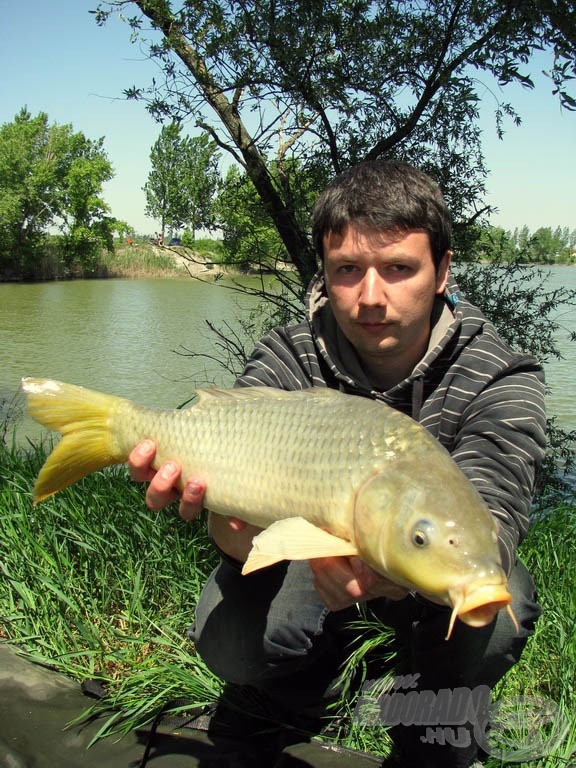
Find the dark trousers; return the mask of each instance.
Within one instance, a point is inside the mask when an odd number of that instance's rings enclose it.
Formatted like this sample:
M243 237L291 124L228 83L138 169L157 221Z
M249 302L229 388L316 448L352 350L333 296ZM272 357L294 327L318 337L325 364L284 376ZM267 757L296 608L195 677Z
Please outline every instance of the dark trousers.
M285 563L244 577L232 564L224 561L212 573L202 593L189 634L208 667L226 682L255 687L283 706L298 712L317 712L338 695L341 667L348 655L357 632L350 630L350 622L359 619L357 607L330 613L313 588L311 570L306 562ZM540 613L532 580L522 563L517 562L508 581L519 632L505 611L500 611L494 622L482 628L472 628L457 620L450 640L445 640L451 610L411 596L401 601L382 599L369 601L369 610L394 631L394 674L410 676L410 689L436 697L439 691L469 689L476 713L464 727L466 732L453 727L452 732L423 725L406 724L406 716L396 723L384 706L382 710L382 725L392 725L389 732L405 766L424 768L465 768L471 764L484 741L486 696L511 666L517 662ZM384 664L372 663L371 674L384 674ZM383 697L381 704L390 703Z

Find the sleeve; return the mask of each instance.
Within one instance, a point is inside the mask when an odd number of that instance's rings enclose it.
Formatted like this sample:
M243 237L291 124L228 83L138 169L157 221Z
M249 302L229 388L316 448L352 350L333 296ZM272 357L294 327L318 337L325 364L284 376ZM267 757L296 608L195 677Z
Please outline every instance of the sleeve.
M305 324L292 327L282 327L273 330L259 341L247 362L243 372L235 383L235 387L265 386L288 390L299 390L315 386L325 386L321 377L319 363L311 335Z
M509 573L516 559L516 549L524 537L529 526L531 505L537 472L544 458L546 443L546 420L544 398L544 377L541 369L535 367L531 370L510 370L496 379L474 398L464 412L459 432L451 454L455 461L484 498L499 524L499 542L504 569Z

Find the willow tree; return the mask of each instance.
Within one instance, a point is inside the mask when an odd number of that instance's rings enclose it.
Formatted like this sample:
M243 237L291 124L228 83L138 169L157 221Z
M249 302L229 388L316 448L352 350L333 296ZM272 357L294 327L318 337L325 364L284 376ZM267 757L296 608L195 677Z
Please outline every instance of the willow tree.
M550 86L566 109L576 109L576 102L565 86L576 72L576 18L572 2L563 0L278 0L117 0L100 4L95 14L101 25L112 12L120 12L129 23L134 41L149 46L149 55L159 62L163 76L147 87L135 86L125 89L128 97L146 100L151 113L160 120L194 118L244 170L252 182L304 284L316 268L301 210L295 210L291 167L304 168L319 186L345 167L364 158L402 157L429 171L440 183L459 224L478 218L486 209L483 198L486 175L478 117L483 98L494 111L496 130L503 132L506 118L519 122L520 116L497 87L517 83L532 89L531 58L536 52L548 51Z
M297 287L305 286L318 266L307 230L309 194L300 194L302 178L316 191L343 168L366 158L402 158L423 168L439 182L454 217L462 257L463 235L489 211L484 200L487 169L482 150L479 110L492 109L495 129L502 137L509 123L519 123L521 119L505 88L515 84L533 90L532 68L544 60L551 89L566 110L576 110L576 99L568 90L576 74L576 14L573 0L281 0L107 0L95 11L97 23L104 24L111 13L119 12L129 25L133 42L147 49L163 74L147 86L128 87L125 96L146 101L150 113L159 120L194 119L241 168L251 182L298 274ZM559 355L552 338L546 335L551 326L550 312L559 304L574 297L525 289L532 340L550 339L542 356ZM482 297L470 282L471 298L482 305L496 289L503 299L499 278L492 281ZM510 314L523 299L513 282L505 303ZM514 329L507 340L517 342Z

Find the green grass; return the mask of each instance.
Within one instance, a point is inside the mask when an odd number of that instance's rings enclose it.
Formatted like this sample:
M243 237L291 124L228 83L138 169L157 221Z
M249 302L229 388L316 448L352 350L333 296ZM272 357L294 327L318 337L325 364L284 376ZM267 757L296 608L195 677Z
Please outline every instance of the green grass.
M51 499L33 508L30 491L45 454L39 447L24 454L0 445L0 568L2 588L0 592L0 636L18 645L34 658L78 680L97 676L109 688L113 705L122 710L122 717L114 727L128 729L149 719L163 701L176 696L191 697L200 703L216 698L221 686L208 671L183 634L192 617L197 595L215 561L202 524L186 525L172 508L156 515L144 507L142 488L130 482L124 467L96 473Z
M185 696L203 704L217 697L221 687L194 652L183 633L190 622L199 591L216 559L206 537L204 521L185 525L174 507L156 514L146 510L142 487L130 482L123 467L96 473L51 499L33 508L30 489L46 454L42 445L21 452L0 441L0 616L0 635L37 659L79 681L96 676L107 685L114 710L103 730L125 732L150 720L165 701ZM534 768L566 768L576 763L576 561L576 506L567 505L539 514L522 549L523 558L535 577L544 613L520 661L505 678L494 698L504 701L520 696L542 697L558 705L571 727L552 755L524 764ZM354 727L341 738L347 745L383 754L388 748L382 729ZM366 643L374 647L377 639L372 632ZM500 760L490 759L489 768L500 766Z
M128 277L133 278L167 276L181 277L186 275L185 270L177 264L169 251L165 252L153 247L147 243L136 243L131 246L117 245L112 253L103 250L100 255L98 273L107 277Z
M575 552L576 530L576 505L566 505L539 513L521 549L521 556L535 579L543 612L537 624L535 635L528 644L519 662L506 676L496 697L501 700L522 696L541 697L554 703L569 723L568 732L553 754L536 761L522 764L544 768L557 768L576 765L576 556ZM490 767L499 766L501 762L493 761ZM549 723L542 728L550 728L553 723Z
M194 265L194 259L215 264L221 264L223 259L223 253L221 241L209 239L197 239L189 248L165 246L164 248L158 248L147 242L136 242L130 246L123 243L116 243L114 253L102 250L96 270L96 274L101 277L124 277L128 278L157 277L188 277L188 270L174 256L182 256L191 258Z

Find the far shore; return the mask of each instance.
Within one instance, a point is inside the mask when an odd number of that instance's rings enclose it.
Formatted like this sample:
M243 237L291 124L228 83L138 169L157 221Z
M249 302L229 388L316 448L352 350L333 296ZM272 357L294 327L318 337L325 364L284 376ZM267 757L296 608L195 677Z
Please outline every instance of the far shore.
M102 250L96 266L88 269L79 266L63 267L56 256L48 249L34 273L25 277L12 272L0 274L0 282L38 282L83 279L118 279L163 278L179 279L189 277L212 280L220 276L233 277L248 274L262 274L294 269L289 263L278 263L273 267L254 267L247 271L240 270L237 265L224 263L221 242L217 240L204 239L196 241L193 246L158 245L145 239L134 241L116 241L114 250L110 252ZM543 262L525 263L524 266L542 269L553 267L575 267L576 262ZM454 261L457 266L459 261L456 253Z

